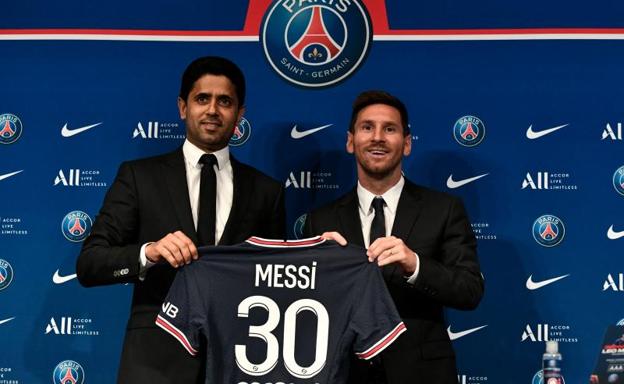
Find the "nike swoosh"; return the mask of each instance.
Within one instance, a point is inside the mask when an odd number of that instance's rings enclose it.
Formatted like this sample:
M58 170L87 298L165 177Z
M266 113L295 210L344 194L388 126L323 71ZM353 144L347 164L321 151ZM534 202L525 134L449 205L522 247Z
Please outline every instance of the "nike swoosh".
M447 180L447 187L450 189L455 189L484 177L490 174L488 173L462 180L456 181L453 180L453 175L451 174Z
M532 125L527 129L526 133L526 137L529 139L536 139L549 134L565 127L569 125L570 124L564 124L566 125L562 125L547 129L546 129L539 131L535 131L532 129Z
M334 124L327 124L329 125L325 125L318 127L314 128L303 131L298 131L297 129L297 125L294 125L291 131L291 137L294 139L300 139L317 132L329 127L333 125Z
M563 279L569 276L571 274L567 274L561 276L541 281L535 283L532 279L532 275L530 275L526 282L526 288L530 290L534 290L538 289L555 282L559 280Z
M83 132L100 125L102 124L102 122L78 128L72 129L67 128L67 123L62 127L61 132L62 136L65 137L71 137L78 134Z
M17 171L10 173L2 175L0 175L0 180L3 180L15 175L18 174L24 170L19 170L21 171Z
M611 225L608 230L607 235L608 238L612 240L614 240L624 237L624 231L616 231L613 229L613 225Z
M77 275L75 274L64 276L59 275L59 270L57 269L53 276L53 282L56 284L62 284L67 282L77 277Z
M456 333L451 331L451 326L448 327L447 332L451 341L458 339L472 333L480 330L488 326L488 325L478 327L462 331Z
M10 317L12 318L3 319L5 320L0 320L0 325L8 322L16 318L14 317Z

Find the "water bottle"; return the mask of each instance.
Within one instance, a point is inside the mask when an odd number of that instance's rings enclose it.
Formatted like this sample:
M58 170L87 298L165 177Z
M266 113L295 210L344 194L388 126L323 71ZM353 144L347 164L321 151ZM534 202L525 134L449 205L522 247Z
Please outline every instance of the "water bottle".
M543 384L563 384L563 381L561 373L561 363L562 357L558 350L558 341L546 341L546 350L543 356L542 364L543 376Z

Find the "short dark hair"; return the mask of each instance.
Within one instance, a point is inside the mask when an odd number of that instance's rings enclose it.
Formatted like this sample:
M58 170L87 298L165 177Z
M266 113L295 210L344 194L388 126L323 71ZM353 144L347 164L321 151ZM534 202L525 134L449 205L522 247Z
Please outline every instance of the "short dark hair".
M187 66L182 76L179 97L186 101L191 90L198 79L207 74L219 76L222 75L226 77L231 81L235 88L236 95L238 99L239 107L244 106L246 89L245 80L243 73L237 65L231 61L225 58L216 56L207 56L196 59Z
M349 131L353 133L358 114L361 110L371 105L378 104L384 104L396 108L400 114L404 137L411 133L408 123L408 113L405 106L401 100L387 92L379 90L369 90L361 93L357 96L353 104L351 119L349 127Z

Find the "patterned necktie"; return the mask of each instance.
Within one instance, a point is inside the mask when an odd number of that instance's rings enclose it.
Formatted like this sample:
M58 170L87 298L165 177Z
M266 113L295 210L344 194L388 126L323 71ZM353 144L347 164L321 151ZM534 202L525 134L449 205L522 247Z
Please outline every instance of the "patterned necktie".
M197 225L197 233L200 246L205 245L215 245L216 219L216 177L214 165L218 166L218 162L216 158L213 154L203 154L198 162L202 164L200 184L198 220Z

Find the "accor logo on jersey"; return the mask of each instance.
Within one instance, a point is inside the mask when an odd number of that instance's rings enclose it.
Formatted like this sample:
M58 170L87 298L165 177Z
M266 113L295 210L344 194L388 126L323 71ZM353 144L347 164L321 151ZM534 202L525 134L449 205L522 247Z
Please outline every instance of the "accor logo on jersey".
M624 165L617 169L613 175L612 182L613 180L613 185L615 189L619 194L624 196Z
M15 115L9 113L5 113L0 115L0 144L11 144L17 141L20 137L22 133L22 124L19 118Z
M57 364L53 372L53 382L56 384L84 384L85 375L83 367L78 363L72 360L66 360Z
M73 242L79 242L84 240L89 235L92 225L92 221L89 215L81 211L72 211L65 215L62 221L62 232L66 239Z
M456 121L453 127L453 135L455 139L460 145L468 147L474 147L481 143L485 136L485 126L482 120L474 116L463 116Z
M13 269L10 263L6 260L0 259L0 291L8 287L11 283L13 279Z
M541 245L547 247L552 247L558 245L563 239L565 235L565 227L563 221L556 216L547 214L548 215L543 215L536 219L533 224L532 231L533 236L536 242Z
M250 137L251 133L251 124L246 118L242 117L236 127L235 127L233 135L230 140L229 143L230 146L240 146L246 143Z
M273 4L265 15L260 32L264 52L270 64L279 75L292 83L306 87L324 87L343 81L361 65L369 49L372 38L371 22L367 11L359 0L314 1L280 0Z

